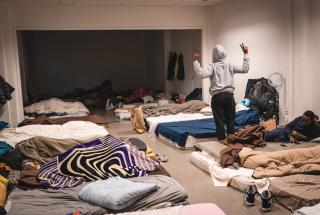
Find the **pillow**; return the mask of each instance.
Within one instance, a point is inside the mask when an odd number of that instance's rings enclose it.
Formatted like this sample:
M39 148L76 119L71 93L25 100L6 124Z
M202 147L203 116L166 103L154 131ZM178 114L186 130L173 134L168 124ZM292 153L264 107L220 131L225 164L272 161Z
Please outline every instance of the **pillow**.
M202 151L207 153L210 156L217 160L221 159L220 158L220 151L221 151L227 148L227 146L217 141L209 141L205 142L201 142L196 144L196 146L202 150Z
M313 139L309 142L320 143L320 137L318 137Z
M116 210L120 210L126 208L132 204L136 201L146 196L152 192L157 190L158 188L157 184L152 184L137 182L133 182L129 180L119 177L113 177L106 180L99 180L95 182L89 184L82 188L79 195L82 200L90 203L96 205L109 209Z

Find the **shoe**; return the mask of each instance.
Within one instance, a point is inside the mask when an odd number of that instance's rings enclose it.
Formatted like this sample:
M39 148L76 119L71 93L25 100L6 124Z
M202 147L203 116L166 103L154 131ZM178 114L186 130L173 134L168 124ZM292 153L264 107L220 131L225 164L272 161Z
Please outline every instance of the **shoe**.
M261 197L261 202L262 210L265 211L270 211L272 207L273 204L272 197L271 193L267 190L266 190L262 192Z
M245 190L245 194L244 198L245 202L248 206L253 206L255 201L255 196L256 190L254 186L252 185L251 185L248 187L249 188Z

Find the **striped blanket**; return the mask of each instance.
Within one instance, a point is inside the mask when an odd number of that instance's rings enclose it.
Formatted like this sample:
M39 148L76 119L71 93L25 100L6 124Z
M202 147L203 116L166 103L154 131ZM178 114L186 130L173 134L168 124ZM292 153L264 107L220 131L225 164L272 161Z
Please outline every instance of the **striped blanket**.
M154 171L158 164L150 158L146 156L144 152L140 151L134 146L129 146L110 135L106 136L85 144L75 146L57 157L49 163L43 165L38 172L38 178L40 179L41 183L49 187L56 188L74 187L86 181L93 181L101 179L105 179L111 176L130 177L136 177L145 176L147 171Z

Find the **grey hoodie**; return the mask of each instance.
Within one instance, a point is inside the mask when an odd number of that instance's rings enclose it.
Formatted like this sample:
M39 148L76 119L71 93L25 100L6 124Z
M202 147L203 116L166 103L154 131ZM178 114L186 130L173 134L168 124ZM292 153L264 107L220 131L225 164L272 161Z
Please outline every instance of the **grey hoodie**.
M247 73L249 70L249 61L248 54L245 53L242 67L237 66L233 65L226 61L226 53L224 48L220 45L216 45L213 50L213 54L212 55L213 61L206 69L201 67L199 62L196 59L193 63L196 74L201 78L205 78L210 77L211 83L209 91L212 96L217 94L221 92L227 92L234 93L234 79L233 77L235 73Z

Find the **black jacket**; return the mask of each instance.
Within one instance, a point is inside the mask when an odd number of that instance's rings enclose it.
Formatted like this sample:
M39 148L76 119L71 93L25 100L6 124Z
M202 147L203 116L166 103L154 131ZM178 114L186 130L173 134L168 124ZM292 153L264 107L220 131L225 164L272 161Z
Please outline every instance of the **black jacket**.
M4 80L2 76L0 76L0 105L4 105L6 102L12 98L11 95L12 93L15 89L9 84Z

